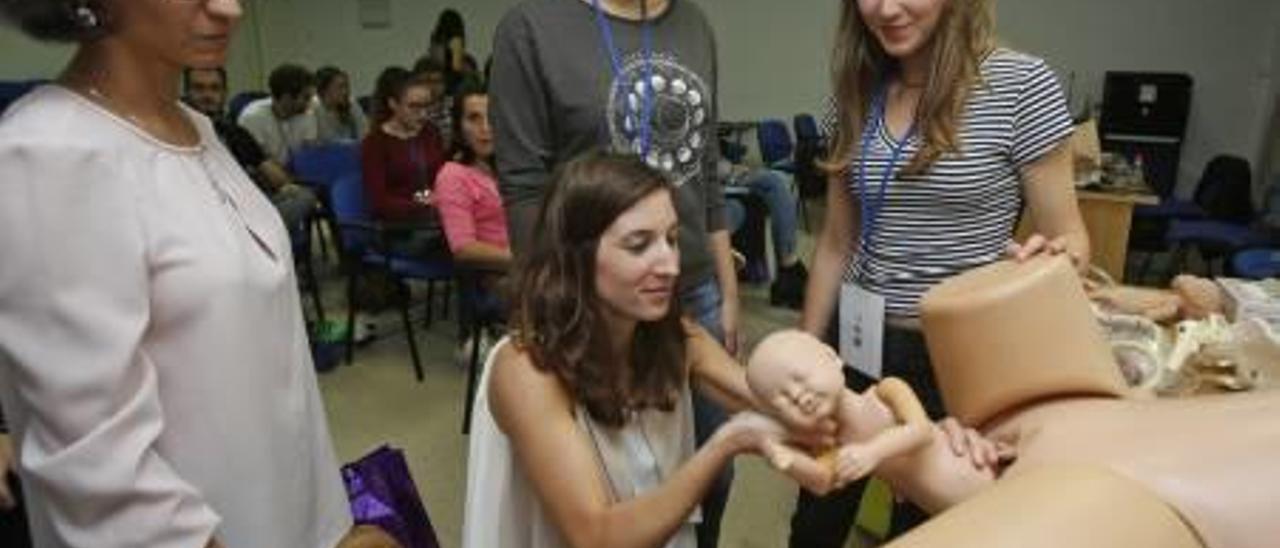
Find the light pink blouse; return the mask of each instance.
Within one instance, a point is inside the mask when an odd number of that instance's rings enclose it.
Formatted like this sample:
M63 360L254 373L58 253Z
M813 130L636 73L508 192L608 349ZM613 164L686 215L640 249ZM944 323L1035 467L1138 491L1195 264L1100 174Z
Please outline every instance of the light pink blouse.
M288 237L277 212L219 142L208 119L188 110L199 131L201 145L182 148L166 144L64 88L46 85L13 104L0 123L0 397L14 433L35 546L188 548L204 546L212 534L226 547L332 548L347 531L352 520L330 438L304 329Z

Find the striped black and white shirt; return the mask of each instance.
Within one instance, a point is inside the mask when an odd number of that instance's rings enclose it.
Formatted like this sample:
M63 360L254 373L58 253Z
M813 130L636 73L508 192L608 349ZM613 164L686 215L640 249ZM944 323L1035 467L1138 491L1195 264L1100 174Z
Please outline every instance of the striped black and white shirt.
M888 315L916 318L918 301L925 291L947 277L1002 259L1023 203L1020 169L1040 158L1069 136L1073 128L1062 91L1051 68L1040 58L1005 49L997 49L981 63L981 78L968 98L958 133L960 152L943 154L922 176L891 176L869 241L854 242L844 274L845 281L858 281L863 287L885 296ZM879 186L890 161L893 137L881 126L870 140L866 160L866 187L874 205L879 203ZM919 136L912 136L904 146L898 166L900 172L919 149ZM854 159L847 185L857 208L860 195L857 180L859 161ZM834 107L823 120L829 136L835 127Z

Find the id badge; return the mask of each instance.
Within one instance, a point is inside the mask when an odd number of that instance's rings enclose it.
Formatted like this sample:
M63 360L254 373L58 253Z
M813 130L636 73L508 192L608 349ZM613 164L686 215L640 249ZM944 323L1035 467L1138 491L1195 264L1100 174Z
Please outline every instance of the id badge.
M880 379L882 372L882 351L886 303L884 297L853 283L844 283L841 289L839 307L839 341L841 358L860 372L874 379Z

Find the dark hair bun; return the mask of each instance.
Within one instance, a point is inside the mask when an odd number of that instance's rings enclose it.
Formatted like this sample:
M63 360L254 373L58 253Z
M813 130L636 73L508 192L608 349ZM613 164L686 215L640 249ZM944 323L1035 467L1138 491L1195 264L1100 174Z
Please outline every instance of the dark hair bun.
M106 21L101 3L95 0L89 0L83 4L93 11L98 21L96 26L89 27L81 24L77 19L76 10L80 3L69 0L0 0L0 17L19 28L26 34L35 39L44 41L77 43L93 40L106 34Z

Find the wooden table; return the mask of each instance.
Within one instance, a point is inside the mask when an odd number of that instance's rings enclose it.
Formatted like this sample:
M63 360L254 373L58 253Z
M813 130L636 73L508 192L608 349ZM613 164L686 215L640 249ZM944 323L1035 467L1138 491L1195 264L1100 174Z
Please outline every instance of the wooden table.
M1088 191L1076 190L1080 211L1090 239L1091 257L1092 263L1100 267L1116 280L1121 282L1124 277L1128 243L1132 220L1132 213L1135 205L1155 205L1159 203L1158 197L1152 194L1092 190ZM1016 241L1024 241L1029 234L1027 223L1021 221L1015 235Z

